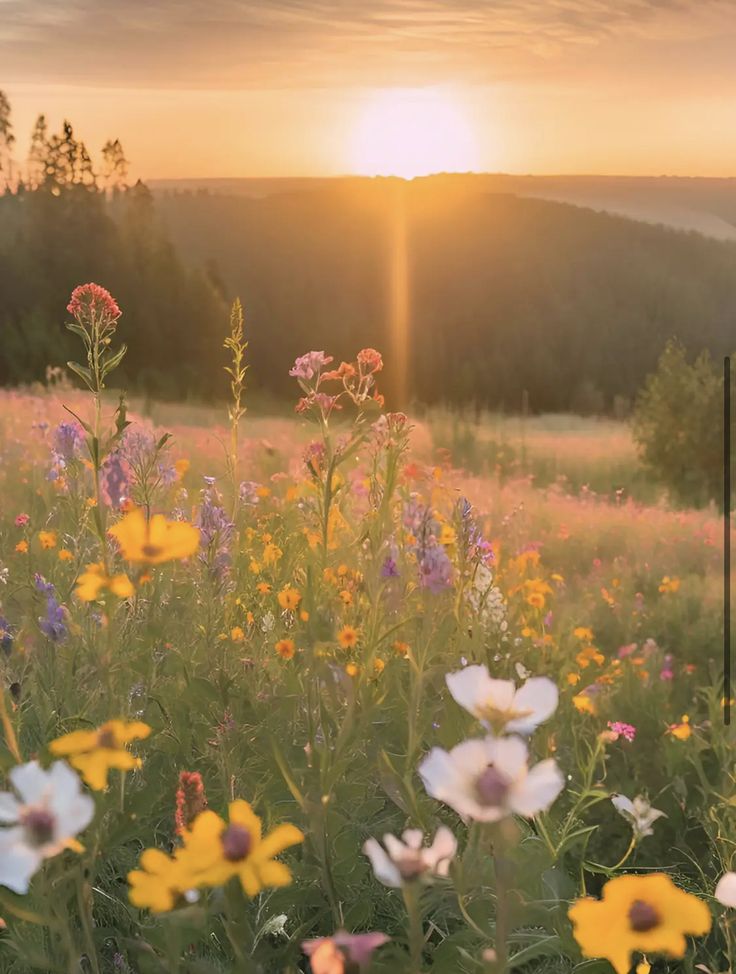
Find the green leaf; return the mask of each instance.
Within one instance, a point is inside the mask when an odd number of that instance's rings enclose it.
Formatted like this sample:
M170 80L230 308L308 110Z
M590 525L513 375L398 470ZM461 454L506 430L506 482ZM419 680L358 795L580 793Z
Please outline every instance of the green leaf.
M74 362L68 361L66 366L84 381L90 389L94 389L93 378L90 370Z

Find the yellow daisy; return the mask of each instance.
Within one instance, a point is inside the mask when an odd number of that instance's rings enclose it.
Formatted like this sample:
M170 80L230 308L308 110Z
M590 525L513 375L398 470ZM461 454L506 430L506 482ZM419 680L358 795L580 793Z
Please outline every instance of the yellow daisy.
M127 750L126 745L132 741L147 738L152 729L143 722L126 723L119 720L111 720L94 730L80 730L69 733L51 742L49 749L54 756L67 758L69 762L81 775L92 790L102 790L106 787L109 770L115 768L125 771L140 767L142 762Z
M131 562L152 565L189 557L198 550L200 539L200 531L189 523L166 520L163 515L154 515L148 522L141 510L135 509L110 529L109 533L118 541L123 558Z
M660 953L672 958L682 958L687 950L686 935L705 935L711 928L711 916L706 903L678 888L666 874L657 873L645 875L626 875L615 878L605 883L602 900L587 898L575 901L568 914L574 926L574 935L585 957L602 957L608 959L618 974L628 974L632 964L632 955L636 952L649 954Z

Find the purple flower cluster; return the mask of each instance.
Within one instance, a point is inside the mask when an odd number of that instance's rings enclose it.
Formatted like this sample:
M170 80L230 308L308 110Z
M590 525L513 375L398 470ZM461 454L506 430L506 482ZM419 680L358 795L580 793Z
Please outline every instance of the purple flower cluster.
M128 492L129 482L128 468L119 451L115 451L107 457L102 469L103 487L111 507L119 509Z
M231 563L230 550L234 529L234 525L221 504L221 498L214 484L214 478L205 478L206 487L201 491L201 501L195 525L200 528L200 560L207 566L212 577L219 583L223 582L229 573Z
M46 613L38 619L39 627L45 636L53 643L62 643L66 638L68 634L66 609L59 603L56 597L54 585L46 581L40 574L35 574L34 579L34 585L37 591L46 598Z

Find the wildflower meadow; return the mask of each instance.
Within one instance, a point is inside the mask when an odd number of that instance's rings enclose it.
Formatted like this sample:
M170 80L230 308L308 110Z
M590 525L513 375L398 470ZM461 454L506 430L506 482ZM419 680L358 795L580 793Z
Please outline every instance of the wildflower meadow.
M419 419L383 409L380 352L356 348L353 362L335 362L328 351L306 351L290 368L296 411L276 445L255 431L248 409L247 326L236 301L222 358L229 407L214 425L159 428L111 391L125 351L125 315L107 290L90 283L73 291L65 320L80 342L74 386L55 375L43 389L0 391L0 972L77 974L382 974L549 972L590 974L731 971L736 949L736 802L732 732L725 722L721 668L723 528L714 508L675 510L660 499L648 506L630 497L460 470L450 452L423 448Z

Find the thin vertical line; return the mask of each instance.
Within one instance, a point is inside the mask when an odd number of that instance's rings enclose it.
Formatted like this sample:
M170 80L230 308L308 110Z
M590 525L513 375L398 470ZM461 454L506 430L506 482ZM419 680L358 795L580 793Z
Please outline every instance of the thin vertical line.
M724 600L723 623L724 627L723 640L724 723L729 726L731 717L731 596L730 588L731 578L731 535L730 524L731 502L731 366L730 357L726 356L724 362L723 385L724 389L723 408L723 458L724 462L723 475L723 533L724 559L723 596Z

